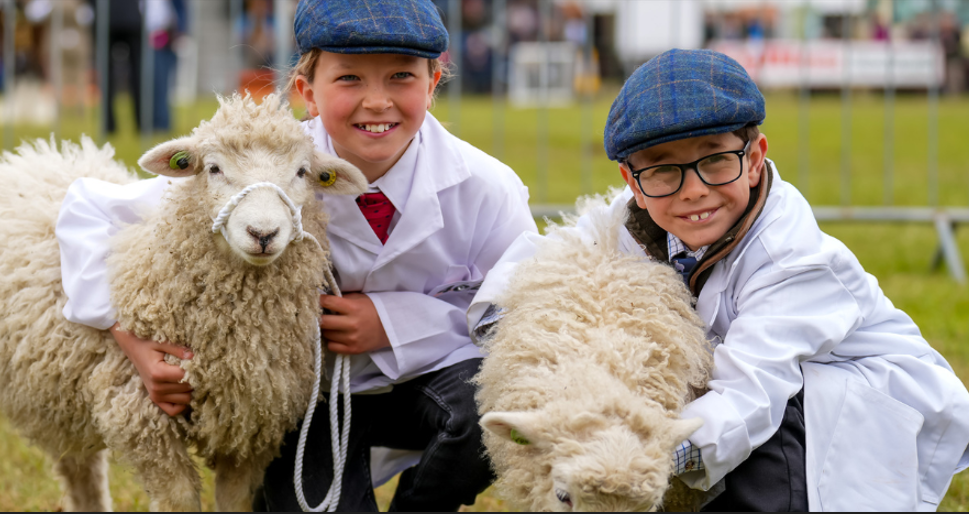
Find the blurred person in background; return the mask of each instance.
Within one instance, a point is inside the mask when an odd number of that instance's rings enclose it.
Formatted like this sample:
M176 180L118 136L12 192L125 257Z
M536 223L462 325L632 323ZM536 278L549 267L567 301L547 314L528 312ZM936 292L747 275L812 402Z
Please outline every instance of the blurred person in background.
M491 28L488 16L488 7L483 0L462 0L462 46L462 88L464 92L479 94L489 92L491 88L492 53L491 44Z
M244 56L244 63L247 68L257 68L272 67L275 50L275 32L274 28L275 22L271 0L249 0L245 3L244 16L237 21L241 24L240 31L243 35L245 49Z
M876 12L874 15L872 33L872 40L879 41L889 42L891 38L890 27L889 23L886 22L881 14Z
M108 37L109 56L106 83L100 85L107 88L107 100L106 111L107 121L106 132L115 133L117 126L114 105L115 99L119 91L119 82L123 81L127 83L128 90L133 101L133 110L136 131L140 128L141 94L141 63L142 17L139 2L131 0L109 0ZM95 25L99 26L105 21L95 18Z
M171 127L171 118L170 91L174 81L177 64L177 57L173 49L173 43L181 35L187 33L187 12L185 0L148 0L145 4L145 25L149 33L148 39L154 51L153 98L152 123L153 129L160 131L169 131Z
M516 1L512 0L507 3L507 12L508 36L512 44L521 41L536 41L539 28L539 23L538 14L534 5L522 0Z
M274 69L275 45L275 21L271 0L247 0L244 5L243 15L234 21L237 33L241 35L243 69L240 74L239 81L239 89L249 91L258 98L274 90L275 73Z
M40 72L34 79L43 83L46 87L31 86L34 94L42 94L41 98L29 101L51 103L50 116L55 116L55 101L61 108L76 107L80 115L87 103L85 94L92 64L92 40L88 30L94 20L94 11L90 4L82 0L31 0L24 5L24 16L32 27L31 32L36 35L33 45L35 65ZM51 69L53 52L59 52L60 70ZM51 87L58 72L60 73L60 93L53 92ZM55 19L60 16L59 28L55 28Z
M954 12L945 12L940 14L939 25L939 42L942 47L945 58L945 78L944 89L947 94L954 94L960 92L965 89L966 82L964 57L962 52L961 27Z

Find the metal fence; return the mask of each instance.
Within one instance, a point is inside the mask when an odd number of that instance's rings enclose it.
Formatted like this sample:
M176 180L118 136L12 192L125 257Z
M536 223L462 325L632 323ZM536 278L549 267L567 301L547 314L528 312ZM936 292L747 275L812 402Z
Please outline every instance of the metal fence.
M810 184L808 125L813 89L841 90L840 202L836 205L818 205L813 208L818 221L913 222L933 224L940 240L932 266L945 265L954 279L965 284L967 277L955 235L957 225L969 223L969 207L943 206L939 201L938 130L940 81L930 80L920 89L925 96L927 125L926 202L920 206L895 206L892 198L894 130L892 123L898 88L912 85L897 83L898 51L892 38L887 45L884 77L878 88L884 92L884 202L878 206L860 206L852 199L852 92L859 86L850 66L845 65L838 85L812 83L812 61L817 40L810 38L810 20L807 15L793 24L801 39L788 39L786 49L797 54L786 78L798 77L798 170L795 182L806 195ZM621 11L634 3L627 0L491 0L487 2L490 27L488 31L495 134L492 153L501 160L504 155L502 128L509 100L514 94L515 49L509 32L511 8L527 5L538 18L530 47L537 58L530 100L536 110L536 180L532 185L533 213L537 216L555 216L572 206L549 204L549 113L555 102L555 43L550 27L556 12L574 4L584 14L574 28L584 30L582 42L574 45L578 57L571 65L583 67L586 79L591 76L596 37L595 9ZM193 21L189 29L195 45L195 90L212 90L200 83L199 74L215 64L222 67L224 76L234 77L241 68L241 18L245 5L243 0L187 0ZM450 62L457 74L447 86L449 128L460 136L462 129L463 14L464 0L435 0L442 11L451 36ZM713 0L658 0L638 3L655 9L664 4L665 19L640 20L640 26L664 27L668 36L664 46L696 46L693 29L680 31L698 11L713 9ZM587 88L571 97L581 110L581 121L576 127L581 147L580 174L583 192L593 193L593 145L602 143L593 132L593 94ZM294 50L292 26L295 4L292 0L273 0L276 84L283 85ZM13 0L4 0L3 51L5 118L13 121L15 71L14 60L17 3ZM141 50L141 120L143 139L151 134L154 63L147 29L143 31ZM96 72L100 84L108 83L108 20L110 0L93 0L97 28L94 44ZM931 53L941 48L939 19L946 8L967 8L962 0L925 0L930 30L924 42ZM842 19L840 54L845 64L867 47L854 45L851 25L858 15L844 14ZM50 82L58 99L63 85L59 45L51 44L49 55ZM50 18L52 42L60 36L64 18L61 3L54 0ZM729 41L715 49L759 48L759 60L772 50L770 39L733 47ZM838 3L826 0L799 0L806 12ZM741 8L768 8L779 2L732 0ZM205 24L221 16L229 19L221 25L226 37L212 41L215 25ZM4 124L4 148L12 148L14 137L12 121ZM104 141L108 110L99 108L100 139ZM768 71L761 61L758 82L769 82ZM101 106L109 101L107 87L100 88ZM620 29L624 21L622 11L612 15ZM861 2L869 6L883 4L886 0ZM625 74L636 63L635 59L626 63ZM58 132L59 112L54 119L54 133ZM233 88L230 78L221 89ZM845 3L860 3L856 0L841 0ZM648 57L646 50L638 62ZM210 52L217 56L206 61ZM899 3L890 5L897 12ZM710 24L708 11L704 23Z

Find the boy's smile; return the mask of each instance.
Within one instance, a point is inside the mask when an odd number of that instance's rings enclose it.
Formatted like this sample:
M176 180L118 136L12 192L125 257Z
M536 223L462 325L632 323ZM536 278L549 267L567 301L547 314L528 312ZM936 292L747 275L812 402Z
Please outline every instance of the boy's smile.
M343 54L322 52L316 64L312 82L302 79L296 85L306 102L309 115L320 117L338 155L361 169L370 183L382 176L398 161L424 122L440 73L429 74L428 59L396 54Z
M388 132L398 127L401 123L360 123L353 126L358 129L365 132L373 137L383 137Z
M693 251L717 241L742 217L748 205L751 189L759 184L767 148L766 136L760 135L750 143L747 154L742 158L743 170L739 179L723 185L711 186L704 183L694 169L686 170L681 188L673 194L665 197L646 197L631 172L624 164L619 164L623 177L634 193L638 206L646 210L657 225L681 239ZM636 170L655 165L689 163L718 152L737 151L744 147L745 142L733 133L723 133L674 141L657 145L632 154L628 160L630 166Z

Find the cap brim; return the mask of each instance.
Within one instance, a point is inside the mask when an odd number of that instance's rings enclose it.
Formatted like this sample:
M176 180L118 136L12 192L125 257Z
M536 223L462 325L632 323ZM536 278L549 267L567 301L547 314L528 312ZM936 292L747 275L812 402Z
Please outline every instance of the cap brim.
M333 46L329 47L315 47L326 52L344 54L391 54L406 55L430 59L434 59L439 58L442 52L404 47L384 46L350 47L344 46ZM304 51L300 50L301 54Z
M754 122L740 122L732 124L704 127L688 131L663 135L653 139L647 139L640 142L617 153L615 161L623 161L636 152L661 144L690 138L727 133L740 129L751 123L761 124L763 120Z

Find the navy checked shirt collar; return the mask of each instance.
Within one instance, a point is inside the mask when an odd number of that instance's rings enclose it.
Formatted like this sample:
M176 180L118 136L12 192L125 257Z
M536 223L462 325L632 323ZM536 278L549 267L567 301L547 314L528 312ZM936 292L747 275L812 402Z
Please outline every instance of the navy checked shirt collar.
M673 258L681 253L685 252L687 256L696 258L695 259L699 262L709 247L709 245L704 246L695 251L691 251L687 245L683 241L673 234L667 231L668 254L671 262Z

